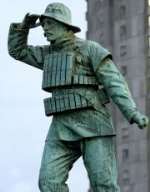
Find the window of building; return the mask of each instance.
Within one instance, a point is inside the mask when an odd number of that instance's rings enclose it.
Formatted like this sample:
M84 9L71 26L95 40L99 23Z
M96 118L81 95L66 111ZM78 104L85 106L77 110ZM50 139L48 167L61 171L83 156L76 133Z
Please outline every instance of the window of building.
M98 22L98 27L102 29L104 28L104 22L103 13L99 13L97 16L96 14L96 18Z
M124 186L125 185L129 185L129 178L124 178L123 181Z
M121 41L126 40L127 36L127 30L126 25L122 25L121 27L120 25L120 39Z
M122 139L127 139L129 136L129 130L126 126L125 128L122 128Z
M129 159L129 150L130 149L126 148L122 150L122 160L125 161Z
M99 33L101 34L98 36L100 36L100 40L104 40L104 35L103 31Z
M103 7L104 6L103 1L104 0L97 0L95 3L95 13L99 12Z
M144 80L140 80L140 82L139 93L140 97L145 97L146 96L145 92L146 94L146 87L145 78Z
M150 49L150 35L148 38L148 45Z
M150 7L150 0L148 0L148 4Z
M128 170L124 170L122 175L122 179L123 185L127 185L126 186L130 184L129 171Z
M121 71L124 77L125 76L127 75L127 67L128 66L124 65L122 66L121 67Z
M123 192L130 192L131 191L130 186L124 186L123 188Z
M121 45L120 48L120 57L125 57L127 54L127 46L125 45Z
M120 8L120 19L125 19L126 17L126 6L125 5L121 5Z
M148 16L148 26L150 26L150 16Z

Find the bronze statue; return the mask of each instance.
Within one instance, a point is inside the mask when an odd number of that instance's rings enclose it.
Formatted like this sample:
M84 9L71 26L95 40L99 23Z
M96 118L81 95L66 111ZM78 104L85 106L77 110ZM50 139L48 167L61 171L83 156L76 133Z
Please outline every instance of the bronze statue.
M9 54L16 59L33 66L39 69L43 70L43 76L42 89L48 92L52 93L52 97L44 99L45 111L47 116L53 115L52 122L46 140L41 166L39 178L39 187L41 192L69 192L66 182L68 174L74 163L81 155L89 176L91 186L94 192L120 192L117 182L117 174L115 148L116 131L112 123L112 119L107 106L111 99L119 108L130 124L136 123L141 130L148 125L148 118L140 113L136 107L125 80L116 66L113 62L111 53L99 44L95 42L78 38L75 34L80 31L79 27L72 25L71 20L71 13L68 7L60 3L52 3L47 6L44 14L40 15L33 15L27 14L22 23L12 23L9 30L8 44ZM27 39L30 28L38 27L39 25L43 27L44 35L50 43L49 45L39 46L31 46L27 45ZM39 18L39 24L37 21Z

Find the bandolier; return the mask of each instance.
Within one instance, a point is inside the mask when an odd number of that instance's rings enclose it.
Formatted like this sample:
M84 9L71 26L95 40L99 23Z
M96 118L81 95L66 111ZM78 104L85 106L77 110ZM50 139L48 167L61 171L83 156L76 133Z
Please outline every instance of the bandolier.
M109 100L106 92L99 84L97 80L93 70L89 58L82 54L80 50L80 46L81 46L82 42L80 39L76 39L72 37L74 40L73 44L69 42L72 45L65 45L62 50L54 51L52 47L49 50L49 54L45 55L43 70L43 76L42 89L52 93L52 97L44 99L45 111L46 115L48 116L53 114L71 110L86 108L90 108L94 106L90 99L86 97L87 93L89 94L89 92L97 94L97 98L99 98L102 105L110 101ZM105 49L104 54L110 55ZM81 45L78 46L76 44Z

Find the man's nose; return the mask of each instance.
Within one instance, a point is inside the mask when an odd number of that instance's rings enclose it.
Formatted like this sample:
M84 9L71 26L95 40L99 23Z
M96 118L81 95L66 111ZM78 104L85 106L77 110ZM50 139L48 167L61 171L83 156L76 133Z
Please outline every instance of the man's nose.
M43 25L43 29L46 30L48 30L49 27L47 23L44 23Z

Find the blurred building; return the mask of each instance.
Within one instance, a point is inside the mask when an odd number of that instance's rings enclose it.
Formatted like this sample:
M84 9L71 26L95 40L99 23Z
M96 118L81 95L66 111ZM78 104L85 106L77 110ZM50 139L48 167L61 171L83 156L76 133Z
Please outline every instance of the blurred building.
M149 115L150 118L150 48L149 50L150 42L150 0L87 0L87 12L86 16L88 25L87 38L98 42L111 51L113 55L114 61L118 66L127 80L130 89L140 111ZM150 131L144 130L139 130L134 124L133 126L129 125L120 112L115 106L113 105L114 123L117 129L117 144L119 176L119 181L122 192L150 192L150 178L149 174L150 170L150 150L148 146L150 146Z

